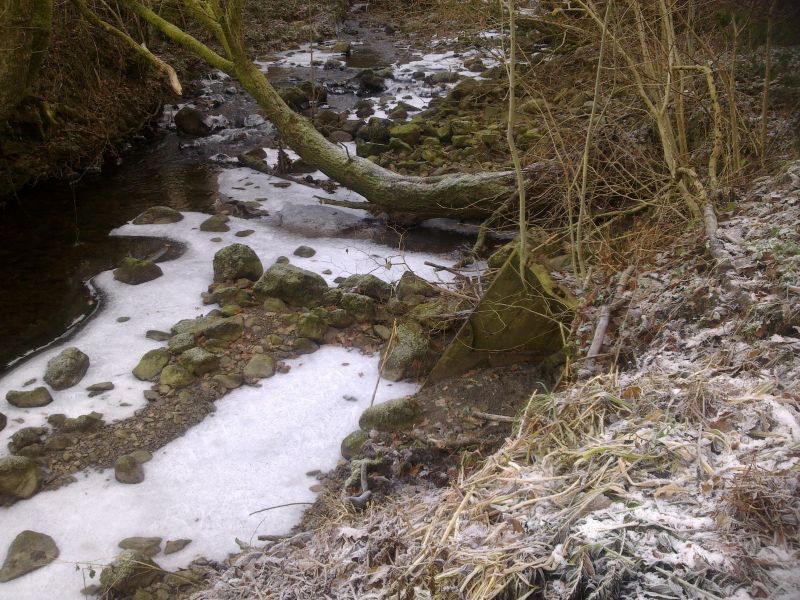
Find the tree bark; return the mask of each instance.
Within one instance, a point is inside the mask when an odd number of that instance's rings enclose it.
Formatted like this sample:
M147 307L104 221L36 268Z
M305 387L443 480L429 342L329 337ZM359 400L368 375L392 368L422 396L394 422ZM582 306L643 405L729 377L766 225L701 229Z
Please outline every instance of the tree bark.
M212 27L204 23L220 42L228 57L223 57L173 24L165 20L136 0L123 0L127 6L160 30L171 39L193 52L213 67L221 69L236 78L247 92L251 94L287 144L306 162L316 167L330 178L364 197L368 203L364 206L373 212L386 212L392 220L409 223L437 217L478 218L491 215L497 206L514 192L514 171L509 171L424 177L400 175L360 157L354 156L326 139L309 120L296 113L285 103L266 77L249 59L241 39L239 9L231 3L226 13L218 13Z

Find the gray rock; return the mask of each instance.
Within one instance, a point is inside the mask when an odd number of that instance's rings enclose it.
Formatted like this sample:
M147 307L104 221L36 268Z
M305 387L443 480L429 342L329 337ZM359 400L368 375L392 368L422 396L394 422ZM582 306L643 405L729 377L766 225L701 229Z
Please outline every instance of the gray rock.
M256 281L263 273L263 265L254 251L246 245L237 243L223 248L216 253L213 260L214 282L235 281L242 278Z
M131 455L123 455L116 460L114 465L115 477L118 482L126 484L137 484L144 481L145 475L140 463Z
M170 357L169 351L164 348L156 348L145 353L133 371L134 376L143 381L151 381L159 375L164 367L168 364Z
M375 301L368 296L355 293L343 293L339 302L340 307L359 321L366 322L371 321L375 319Z
M358 230L364 228L365 224L364 220L358 216L333 207L317 205L299 206L288 205L270 217L273 224L293 233L309 237L331 236Z
M402 276L396 287L396 295L399 300L409 303L417 304L427 297L437 296L438 292L436 288L424 279L407 270Z
M6 558L0 570L0 582L7 582L47 565L55 560L59 555L59 550L51 536L29 530L25 530L18 534L9 547Z
M305 338L300 337L295 339L291 344L292 350L299 354L309 354L314 352L319 349L319 345L311 339Z
M150 261L137 259L130 257L126 257L121 262L118 268L113 271L113 275L116 280L129 285L137 285L148 282L162 276L163 272L159 266Z
M167 555L172 554L178 552L190 544L192 540L188 539L179 539L175 540L168 540L165 545L164 554Z
M211 128L206 124L204 115L198 110L188 106L183 106L174 116L174 122L179 132L193 136L208 136L211 132Z
M89 357L77 348L73 347L69 347L64 350L55 357L48 361L46 370L43 380L55 390L61 390L74 386L82 379L89 367Z
M114 389L114 384L111 382L100 382L89 386L85 389L89 392L89 397L93 397Z
M30 498L38 491L41 481L41 474L39 466L32 460L26 457L14 456L0 458L0 504L4 497L14 500Z
M406 429L418 421L422 415L420 407L410 396L385 402L366 409L359 419L359 427L364 431L375 430L386 432L392 432Z
M13 434L10 438L8 445L10 451L15 454L19 454L22 449L34 445L39 445L41 441L41 437L48 431L44 428L38 427L26 427L20 429Z
M235 232L234 236L242 238L247 237L255 233L255 230L249 229L245 229L247 230L242 230Z
M161 342L166 341L171 337L171 333L158 330L148 330L145 335L146 338Z
M103 593L115 592L124 596L132 596L139 589L151 585L162 576L163 572L157 564L149 557L132 550L123 550L112 563L104 568L100 576L100 583Z
M201 375L219 369L219 357L209 352L203 348L196 347L186 351L180 355L179 362L186 370L195 375Z
M101 424L102 422L102 414L94 412L73 418L67 418L60 424L60 429L65 432L87 431Z
M276 297L291 305L298 306L313 306L318 304L322 295L328 288L327 283L320 275L289 264L275 264L268 269L256 283L253 289L259 298Z
M122 549L135 551L149 557L155 557L161 550L161 546L162 538L158 537L128 537L119 542L118 547Z
M72 435L65 433L56 433L45 440L44 447L45 451L51 452L62 451L74 443L74 438Z
M308 246L300 245L293 253L294 255L299 257L308 258L312 257L317 253L314 249Z
M46 406L52 402L52 397L49 391L44 387L41 386L29 391L18 391L12 390L6 393L6 399L8 403L19 408L30 408Z
M149 451L142 449L138 449L130 453L130 456L134 458L139 464L143 464L152 460L153 456Z
M265 354L255 354L248 362L243 371L244 378L259 379L272 377L275 372L275 361L273 357Z
M228 221L228 217L220 215L215 215L210 217L201 223L200 228L201 231L210 232L226 232L230 231L230 227L225 223Z
M166 224L178 222L184 218L181 213L171 208L164 206L156 206L146 209L131 222L136 225L155 224Z
M196 346L195 336L191 333L180 333L170 338L167 345L170 351L174 354L180 354Z
M229 318L217 319L201 329L200 332L207 340L212 341L217 345L226 346L240 338L243 334L244 326L243 319L237 315Z

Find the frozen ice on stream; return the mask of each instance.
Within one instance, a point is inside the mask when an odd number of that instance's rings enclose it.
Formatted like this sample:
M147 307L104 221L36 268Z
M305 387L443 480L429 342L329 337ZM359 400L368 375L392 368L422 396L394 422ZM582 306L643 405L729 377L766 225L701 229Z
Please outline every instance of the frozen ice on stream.
M194 542L177 554L155 558L166 569L183 566L198 555L221 559L238 549L233 537L248 540L257 533L285 533L297 521L302 508L291 507L249 517L257 509L279 504L314 500L309 487L317 482L305 472L334 467L342 438L357 426L358 415L368 406L377 375L378 359L336 347L324 347L316 353L293 360L291 372L262 381L262 387L239 387L216 403L217 411L161 450L145 466L146 480L137 486L117 483L111 470L78 474L78 482L0 510L0 553L4 553L19 531L30 529L51 535L62 552L57 562L0 586L0 598L39 600L58 590L59 599L81 598L79 590L91 581L76 565L102 565L115 557L119 540L132 536L158 536L166 539L189 538ZM40 385L46 362L66 346L77 346L91 357L91 367L77 387L52 392L54 403L38 409L18 409L3 402L9 425L0 434L2 447L19 428L44 425L48 414L63 413L71 417L98 410L107 421L128 417L145 403L141 392L150 386L130 374L143 352L162 345L144 337L146 329L166 330L178 320L207 312L199 297L212 280L212 254L229 243L241 242L253 247L267 268L280 255L290 256L294 264L323 274L330 284L335 277L370 272L386 280L397 280L408 267L425 277L436 277L423 261L443 262L446 257L400 251L367 241L330 238L307 239L271 225L269 220L230 219L230 233L200 232L199 225L208 215L184 212L184 221L167 225L125 225L111 234L164 236L188 245L184 256L161 264L165 276L138 286L127 286L114 280L109 270L94 279L104 296L101 312L71 339L29 359L0 380L0 394L19 388L31 377ZM321 191L297 184L281 189L269 185L272 177L241 168L225 170L219 176L220 193L243 200L259 197L270 212L298 205L316 205ZM377 396L380 401L415 392L414 384L382 382ZM116 388L92 399L84 389L88 384L108 380L114 382ZM318 253L310 259L291 255L303 243L312 245ZM256 232L243 240L233 234L249 228ZM344 190L336 195L356 201L357 196ZM119 316L131 317L128 322L116 322ZM358 402L344 401L343 396L355 397Z

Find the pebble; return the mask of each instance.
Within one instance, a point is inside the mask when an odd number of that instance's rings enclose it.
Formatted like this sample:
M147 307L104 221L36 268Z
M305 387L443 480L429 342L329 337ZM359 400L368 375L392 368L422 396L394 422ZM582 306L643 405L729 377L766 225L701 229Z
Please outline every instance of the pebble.
M120 316L122 317L119 317L115 320L119 323L123 323L129 321L130 321L130 317L124 316Z
M237 237L246 237L251 235L256 232L255 231L251 229L247 229L249 230L245 230L237 231L234 235Z

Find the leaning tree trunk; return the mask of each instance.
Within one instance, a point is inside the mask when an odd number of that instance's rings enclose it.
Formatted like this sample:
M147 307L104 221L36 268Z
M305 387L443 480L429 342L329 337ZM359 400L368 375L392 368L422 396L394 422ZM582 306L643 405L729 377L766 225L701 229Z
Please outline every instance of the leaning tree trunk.
M229 0L225 11L214 3L201 0L183 0L191 14L213 35L224 50L224 57L154 12L138 0L123 0L128 7L174 41L184 46L211 65L238 79L241 85L251 94L287 144L298 153L303 160L317 168L332 179L365 197L373 211L389 213L392 219L409 223L437 217L473 218L489 216L515 189L513 171L445 175L428 177L404 176L381 167L363 158L352 155L341 147L331 143L314 127L311 121L296 113L285 103L263 73L251 62L243 45L241 33L241 0ZM351 206L356 204L331 199L328 203Z
M435 176L427 177L403 176L381 167L366 159L350 154L328 140L316 130L312 122L288 107L260 70L248 60L235 62L236 77L242 85L254 98L285 141L306 161L334 180L365 197L374 207L390 214L393 219L406 222L438 217L466 218L488 216L513 191L514 173L509 171ZM331 200L331 204L353 204Z

